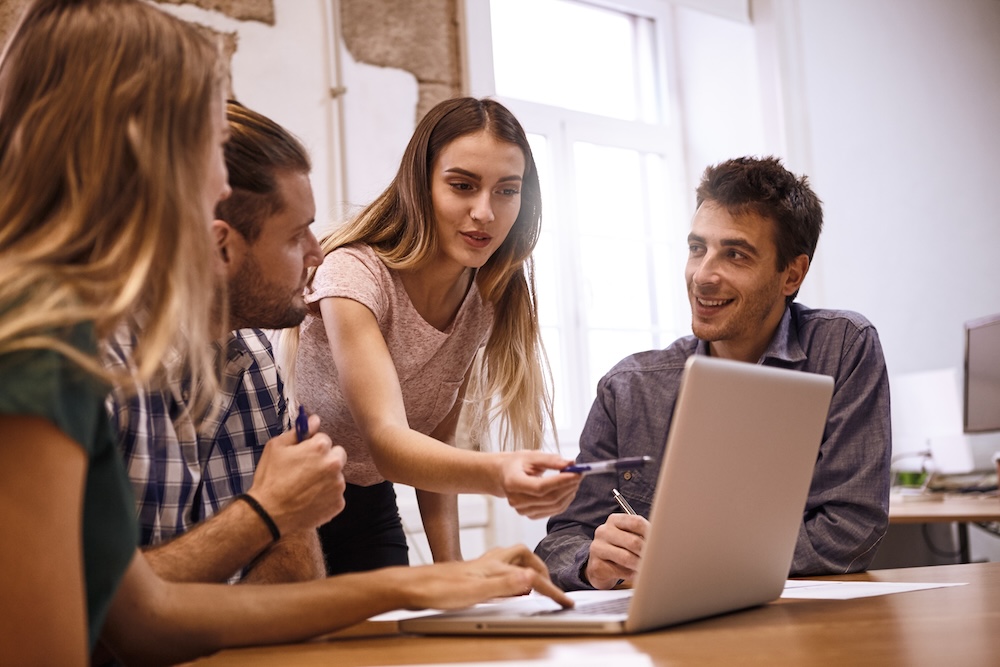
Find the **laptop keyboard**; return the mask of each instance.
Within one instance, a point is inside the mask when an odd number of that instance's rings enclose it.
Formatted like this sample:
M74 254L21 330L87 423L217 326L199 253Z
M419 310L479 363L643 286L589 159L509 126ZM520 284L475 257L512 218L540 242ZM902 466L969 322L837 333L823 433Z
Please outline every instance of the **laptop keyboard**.
M631 601L631 596L579 604L574 607L574 611L585 614L622 614L627 613L629 605Z
M623 615L627 613L631 597L622 597L608 600L603 600L590 602L580 603L569 609L564 609L548 610L536 613L531 615L570 614L597 615L619 614Z

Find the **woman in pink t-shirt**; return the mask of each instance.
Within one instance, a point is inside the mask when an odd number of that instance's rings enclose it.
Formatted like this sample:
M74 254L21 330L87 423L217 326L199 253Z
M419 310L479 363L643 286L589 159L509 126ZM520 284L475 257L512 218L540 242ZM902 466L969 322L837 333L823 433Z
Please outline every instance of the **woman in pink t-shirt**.
M524 131L512 114L496 101L462 98L445 101L431 110L417 126L393 183L358 216L323 240L325 259L306 290L310 311L299 332L297 345L284 345L286 355L295 357L293 379L298 399L321 417L321 428L348 451L346 510L320 531L330 573L407 563L406 547L391 481L416 486L421 515L435 561L460 559L456 493L485 493L503 497L521 514L537 519L566 508L579 484L578 474L542 474L572 463L557 454L541 452L543 429L552 419L535 303L531 254L539 234L541 205L537 172ZM498 419L501 452L480 452L454 448L458 418L463 405L470 413L474 436L484 440L488 423Z

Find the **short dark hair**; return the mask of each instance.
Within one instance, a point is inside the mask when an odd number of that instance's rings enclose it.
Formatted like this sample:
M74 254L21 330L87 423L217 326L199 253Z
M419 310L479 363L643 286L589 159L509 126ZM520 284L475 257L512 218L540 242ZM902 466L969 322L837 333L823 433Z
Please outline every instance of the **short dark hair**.
M778 271L783 271L794 258L805 253L812 260L822 227L822 202L811 189L806 176L797 177L783 166L780 159L770 156L764 158L744 157L732 159L707 168L697 189L697 206L708 200L724 207L733 217L751 213L774 221Z
M231 99L227 103L226 114L231 136L223 148L232 195L216 204L215 217L226 222L240 233L250 243L254 243L261 232L262 221L284 209L285 204L278 189L276 177L280 171L310 173L311 162L306 150L300 141L277 123Z

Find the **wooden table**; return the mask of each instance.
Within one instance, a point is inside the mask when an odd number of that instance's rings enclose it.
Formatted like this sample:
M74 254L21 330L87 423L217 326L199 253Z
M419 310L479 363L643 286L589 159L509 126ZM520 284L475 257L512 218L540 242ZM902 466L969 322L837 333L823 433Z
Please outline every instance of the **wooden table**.
M930 495L940 500L924 500L890 501L889 520L890 524L905 524L953 522L957 523L960 555L961 562L968 563L970 559L968 536L968 523L1000 521L1000 497L994 494L952 494Z
M252 667L266 665L334 665L338 667L544 660L571 666L585 660L591 665L596 656L606 656L608 667L632 665L723 665L812 666L877 665L914 667L952 665L1000 665L1000 562L874 571L830 579L849 580L920 582L964 582L968 585L849 600L782 600L757 608L638 635L605 638L453 637L392 636L347 639L225 651L194 663L198 667Z

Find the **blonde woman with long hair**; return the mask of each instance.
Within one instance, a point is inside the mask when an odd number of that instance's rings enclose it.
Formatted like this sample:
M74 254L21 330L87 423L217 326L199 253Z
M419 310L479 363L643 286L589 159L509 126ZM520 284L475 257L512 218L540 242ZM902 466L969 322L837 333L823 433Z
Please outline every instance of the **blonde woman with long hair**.
M579 485L579 475L556 472L572 462L554 453L541 453L544 426L552 421L535 303L531 254L539 235L541 206L537 171L525 133L511 112L492 99L457 98L440 103L421 120L405 151L397 175L387 189L357 217L322 240L325 258L306 290L310 309L300 331L282 337L282 355L295 360L292 373L297 399L322 418L320 427L348 451L346 510L319 530L330 574L407 562L407 551L391 481L413 485L434 561L460 560L456 493L484 493L504 497L520 513L536 519L565 509ZM497 421L502 451L482 452L455 448L456 425L463 406L469 407L476 438L482 439L487 422ZM482 347L482 371L475 375L473 361Z
M564 603L569 601L551 584L540 561L523 546L491 552L477 562L397 569L294 585L236 586L167 583L155 576L138 549L134 505L103 403L111 378L101 367L97 350L118 327L140 319L134 363L146 380L154 380L165 358L182 359L206 397L213 391L211 303L216 262L209 230L214 205L228 191L222 153L225 131L217 50L192 27L139 0L36 0L26 9L0 60L0 523L5 529L0 545L0 653L5 664L85 665L100 636L121 661L170 665L228 646L294 641L312 637L396 607L456 607L535 586Z

